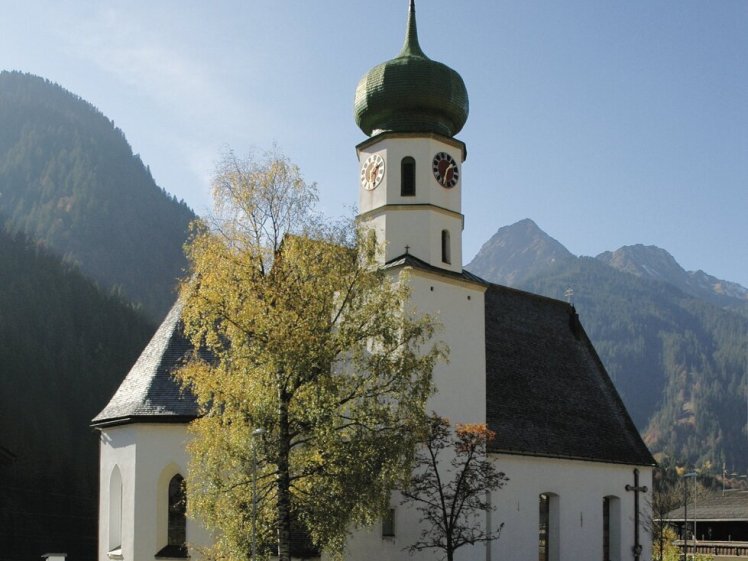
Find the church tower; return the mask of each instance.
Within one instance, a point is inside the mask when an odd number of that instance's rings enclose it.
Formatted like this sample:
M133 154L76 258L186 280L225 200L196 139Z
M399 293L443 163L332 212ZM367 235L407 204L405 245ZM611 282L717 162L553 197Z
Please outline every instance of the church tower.
M405 41L400 52L395 58L374 67L360 81L356 90L354 112L356 123L369 138L357 146L360 168L359 222L375 230L379 241L384 243L383 264L406 254L411 255L436 268L457 273L462 273L462 244L463 216L461 212L461 168L466 156L465 144L453 137L462 129L468 115L468 98L466 88L459 74L444 64L432 60L425 55L418 42L414 3L410 1Z
M380 264L393 272L407 271L411 290L411 303L418 312L431 314L441 326L437 338L449 348L449 362L437 366L434 372L435 393L427 407L457 423L485 423L485 378L484 295L487 283L462 269L462 166L466 157L466 146L454 136L463 128L468 116L468 94L463 80L455 70L426 56L418 41L414 0L410 0L404 44L396 57L372 68L360 80L355 91L354 116L356 123L369 138L356 146L360 167L358 224L374 231L381 246Z

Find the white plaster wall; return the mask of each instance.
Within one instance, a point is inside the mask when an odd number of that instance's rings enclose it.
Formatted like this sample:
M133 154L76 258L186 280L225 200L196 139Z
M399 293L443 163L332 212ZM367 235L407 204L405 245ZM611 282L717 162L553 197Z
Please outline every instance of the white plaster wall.
M467 546L457 551L456 559L460 561L534 561L538 559L539 494L545 491L558 495L558 519L559 561L598 561L603 559L603 528L602 505L604 496L617 496L620 500L620 540L618 557L611 551L611 560L632 561L634 540L634 493L625 490L626 484L633 484L633 466L518 456L493 456L498 469L505 472L510 479L506 486L492 494L492 501L496 509L490 516L490 524L495 529L502 521L504 525L500 539L489 545ZM396 536L382 538L380 525L355 532L344 557L348 561L365 561L378 558L384 561L433 560L441 558L436 549L411 556L404 550L418 535L417 520L398 506L396 518ZM640 561L651 561L651 538L644 528L649 503L645 495L640 494L640 543L643 547ZM651 468L640 467L640 485L645 485L651 490ZM393 496L392 504L399 505L399 497Z
M122 511L122 559L126 561L141 561L155 558L155 554L166 545L166 524L167 510L161 502L166 500L164 485L174 474L179 473L186 477L188 461L185 446L187 439L187 426L183 424L136 423L102 429L100 436L100 474L99 561L109 560L109 479L115 464L119 467L122 477L123 490ZM187 518L187 544L208 545L210 536L196 521ZM191 551L192 559L200 559L195 552Z
M620 556L611 555L611 559L633 560L632 548L634 544L634 492L626 491L625 486L634 484L633 466L569 460L506 455L495 455L494 460L497 469L506 473L510 480L504 488L493 493L492 501L497 510L491 516L493 526L504 523L501 538L492 544L487 561L535 560L538 556L539 497L540 493L552 493L558 496L560 561L596 561L602 559L603 537L603 497L614 496L620 498ZM641 561L649 561L651 557L651 538L644 528L649 506L648 497L640 493L640 543L643 547ZM652 468L639 467L639 483L652 489Z
M365 225L375 231L378 241L383 244L380 262L385 263L406 253L406 245L408 253L434 266L454 272L461 272L462 266L461 234L462 230L462 216L440 212L429 207L405 208L390 208L375 216L370 216ZM441 230L448 230L450 234L451 258L449 263L442 262L441 245Z
M412 291L411 302L418 312L432 314L442 326L433 339L444 342L450 349L449 362L438 365L433 373L437 391L428 404L428 408L449 419L453 426L459 423L485 423L485 392L484 287L417 270L409 270L409 281ZM427 560L438 559L433 551L425 551L411 555L403 549L413 543L420 532L419 513L412 508L400 505L400 494L394 493L390 503L395 509L395 537L381 537L381 523L373 527L356 531L348 544L345 559L359 561L375 559L385 561ZM466 561L485 558L485 546L463 547L455 558L459 561Z
M359 160L361 164L372 154L380 154L385 162L385 174L381 184L370 192L359 185L359 211L362 216L363 223L374 229L378 240L385 245L382 261L386 262L405 253L407 245L411 254L435 266L459 273L462 267L462 241L463 219L461 213L462 166L460 165L457 185L449 189L442 187L433 176L432 165L433 156L440 152L449 153L457 162L462 163L462 147L456 143L429 137L394 137L383 139L359 151ZM416 160L416 196L403 198L400 193L401 177L401 160L408 155ZM441 249L441 230L448 230L450 234L450 264L443 263Z
M485 329L484 296L485 287L418 270L410 270L411 303L417 312L431 314L441 326L434 337L434 341L442 341L449 349L448 362L438 364L434 371L434 382L437 391L427 406L441 415L449 418L452 423L485 423Z

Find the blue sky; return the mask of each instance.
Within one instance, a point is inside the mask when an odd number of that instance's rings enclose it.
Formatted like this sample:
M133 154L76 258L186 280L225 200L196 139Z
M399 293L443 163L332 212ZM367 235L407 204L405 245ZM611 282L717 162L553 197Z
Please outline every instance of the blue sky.
M602 0L453 2L445 0L417 0L419 35L425 53L461 72L470 94L470 118L458 137L468 145L468 159L463 168L464 254L467 263L498 228L529 216L575 254L590 255L633 243L654 244L669 250L686 269L697 269L748 286L748 0L636 0L616 2ZM349 213L357 200L358 167L354 146L365 138L351 119L356 82L371 67L397 54L403 40L407 0L309 0L45 2L0 0L0 69L21 70L46 77L94 104L120 127L161 186L203 213L210 205L209 182L215 162L228 146L238 152L279 146L319 188L323 210L332 215Z

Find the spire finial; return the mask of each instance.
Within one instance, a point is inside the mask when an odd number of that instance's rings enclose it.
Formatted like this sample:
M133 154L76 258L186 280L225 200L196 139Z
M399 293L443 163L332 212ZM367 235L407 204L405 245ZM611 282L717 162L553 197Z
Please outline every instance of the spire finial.
M408 55L413 56L419 56L427 58L420 46L418 40L415 11L415 0L409 0L409 7L407 23L405 40L399 56L404 56Z

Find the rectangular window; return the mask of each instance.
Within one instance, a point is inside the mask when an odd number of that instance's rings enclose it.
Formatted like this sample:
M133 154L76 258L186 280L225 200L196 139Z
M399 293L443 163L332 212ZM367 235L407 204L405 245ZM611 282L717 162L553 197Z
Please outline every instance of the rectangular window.
M415 160L411 157L405 157L401 162L401 196L415 196L416 192L415 179Z
M561 559L560 552L560 500L559 496L553 493L544 493L539 495L538 549L539 555L538 557L539 561L558 561Z
M447 264L451 264L451 257L450 253L451 249L450 244L450 234L448 230L442 230L441 235L442 262Z
M550 516L549 501L549 497L545 494L541 494L539 497L539 558L538 556L539 561L549 561L549 520Z
M382 521L382 537L395 537L395 508L389 508Z
M610 561L610 501L608 497L603 498L603 561Z

